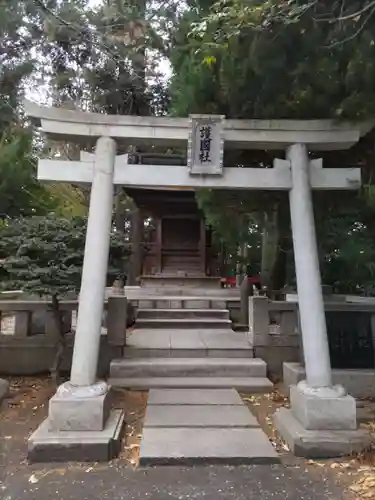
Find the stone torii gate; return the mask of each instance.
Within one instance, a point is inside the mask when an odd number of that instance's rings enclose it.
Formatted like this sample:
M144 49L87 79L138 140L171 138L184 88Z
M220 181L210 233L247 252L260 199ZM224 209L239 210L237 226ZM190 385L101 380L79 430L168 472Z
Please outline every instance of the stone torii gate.
M108 385L96 378L108 256L114 185L148 188L193 190L197 188L257 190L283 190L289 193L300 317L306 368L306 380L291 389L291 410L276 414L276 425L293 450L299 444L302 453L310 453L303 444L305 437L314 442L315 450L328 447L330 453L358 449L366 444L366 435L357 429L355 400L347 395L344 388L332 385L332 379L312 202L312 189L327 190L355 190L361 186L361 171L356 168L323 168L322 160L309 160L309 151L319 151L348 149L372 128L369 124L338 124L330 121L250 120L229 120L216 116L194 116L189 119L122 116L111 116L41 107L27 101L25 113L37 121L43 132L51 138L95 146L95 154L81 153L81 161L39 160L38 175L39 180L92 184L77 325L70 381L60 386L50 401L48 418L29 439L29 456L37 460L39 455L56 459L61 450L75 450L72 458L97 460L114 455L123 422L122 412L111 412L108 403ZM117 143L124 145L159 145L173 147L188 147L188 166L136 165L127 164L127 155L116 156ZM224 144L226 148L284 150L286 159L276 159L273 168L225 168L222 161ZM326 431L334 431L330 442ZM68 452L62 456L71 457Z

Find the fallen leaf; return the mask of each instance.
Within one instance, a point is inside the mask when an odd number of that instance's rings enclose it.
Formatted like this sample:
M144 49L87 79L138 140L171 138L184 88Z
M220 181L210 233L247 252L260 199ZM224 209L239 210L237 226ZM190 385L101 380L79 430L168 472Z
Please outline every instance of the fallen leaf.
M136 449L134 448L139 448L140 446L141 445L135 443L124 447L124 449L129 450Z
M360 472L369 471L373 468L369 466L361 466L358 470Z

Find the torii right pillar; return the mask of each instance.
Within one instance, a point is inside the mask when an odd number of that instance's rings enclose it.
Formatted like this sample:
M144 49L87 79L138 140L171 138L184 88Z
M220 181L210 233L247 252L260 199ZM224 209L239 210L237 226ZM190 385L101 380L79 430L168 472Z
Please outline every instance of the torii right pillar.
M290 388L290 409L282 408L274 415L275 426L295 455L315 458L333 457L363 450L368 444L368 434L357 426L355 399L347 394L343 386L333 386L326 324L317 246L310 181L310 168L312 164L305 144L294 144L287 149L287 160L292 176L292 186L289 196L300 320L306 372L306 380Z

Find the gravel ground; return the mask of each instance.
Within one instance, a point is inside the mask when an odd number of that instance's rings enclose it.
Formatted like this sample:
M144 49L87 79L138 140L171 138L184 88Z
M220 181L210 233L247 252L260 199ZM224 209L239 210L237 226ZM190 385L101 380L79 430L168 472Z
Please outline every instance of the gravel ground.
M137 463L143 418L147 401L147 392L114 391L112 405L125 410L127 424L121 456L108 464L89 463L51 464L28 464L25 455L27 438L47 415L48 399L55 391L48 378L19 378L11 380L11 397L6 408L0 414L0 500L44 500L49 498L67 500L137 499L142 500L190 499L200 500L358 500L375 498L366 495L373 489L359 490L375 470L372 463L349 458L341 461L316 462L293 458L278 440L274 442L282 456L283 465L271 466L240 466L236 467L214 466L138 468ZM276 393L267 397L245 397L246 401L268 429L269 439L274 440L273 432L269 420L269 409L286 402L284 398Z

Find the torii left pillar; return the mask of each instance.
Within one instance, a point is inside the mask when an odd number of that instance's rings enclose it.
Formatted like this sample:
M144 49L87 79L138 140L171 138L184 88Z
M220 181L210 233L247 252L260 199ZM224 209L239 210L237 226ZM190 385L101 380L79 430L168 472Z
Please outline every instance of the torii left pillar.
M102 137L97 140L94 163L94 173L91 191L89 215L86 237L85 249L77 324L70 381L61 385L50 401L48 417L30 438L28 443L29 451L28 456L31 461L49 461L88 460L92 461L109 460L117 454L123 423L123 414L121 410L110 411L108 399L109 388L105 381L97 381L96 377L100 343L102 318L109 250L113 200L113 187L116 144L112 138Z

